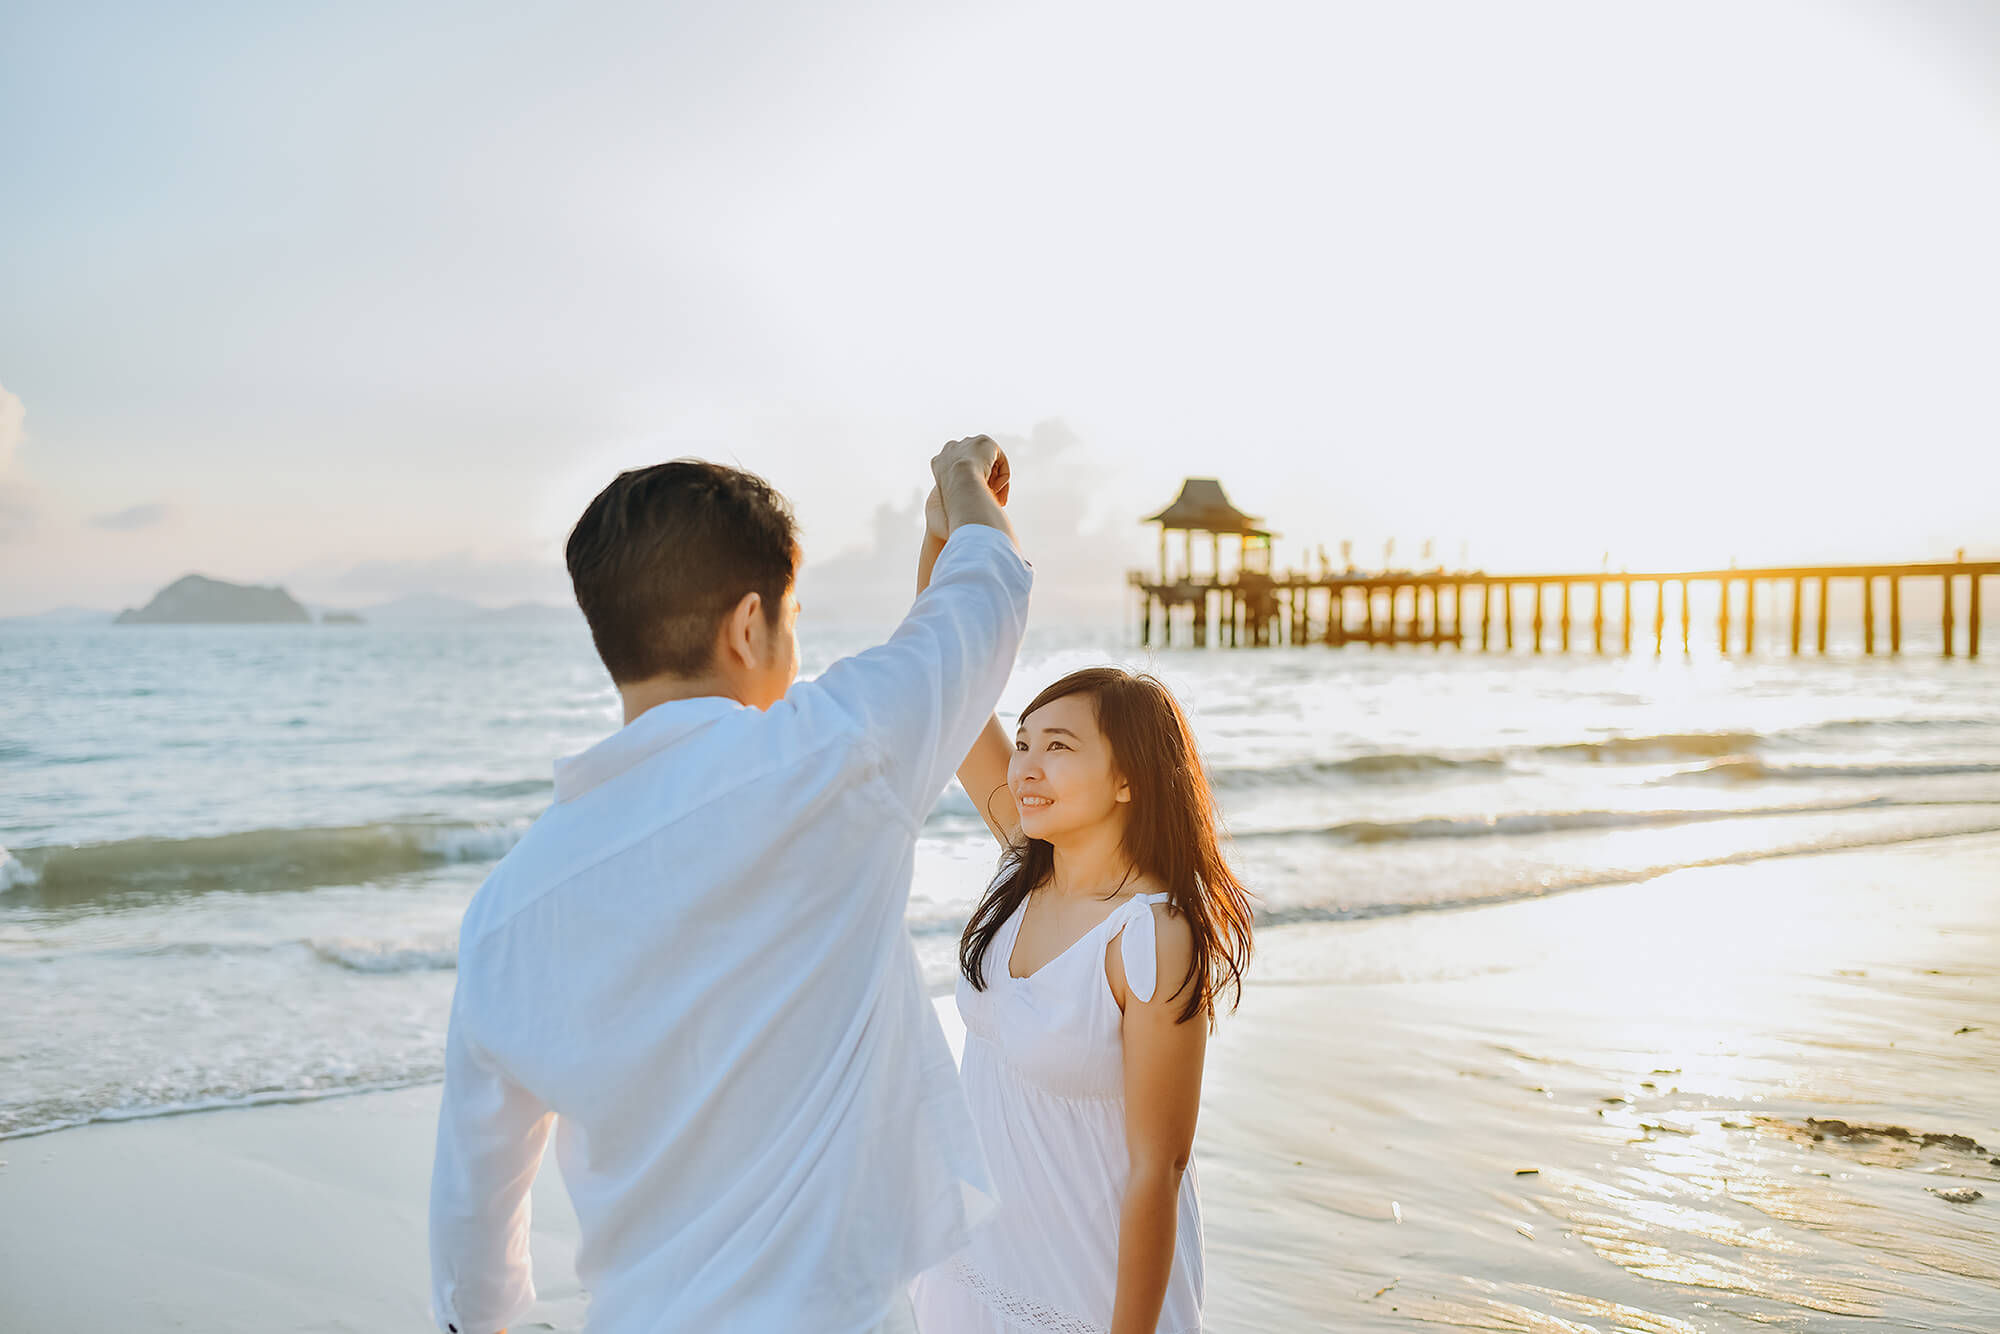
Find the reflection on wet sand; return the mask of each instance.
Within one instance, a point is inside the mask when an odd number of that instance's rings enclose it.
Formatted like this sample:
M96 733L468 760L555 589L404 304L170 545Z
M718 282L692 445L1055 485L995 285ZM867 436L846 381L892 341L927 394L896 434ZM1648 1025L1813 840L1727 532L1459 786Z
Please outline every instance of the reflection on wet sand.
M1472 913L1397 938L1380 926L1373 947L1411 949L1466 980L1403 985L1299 987L1291 1005L1259 998L1255 1042L1222 1044L1219 1074L1264 1085L1267 1097L1334 1130L1277 1140L1294 1161L1256 1164L1263 1123L1204 1131L1225 1167L1267 1171L1284 1185L1264 1207L1273 1281L1292 1226L1321 1236L1320 1328L1357 1331L1427 1325L1490 1331L1675 1334L1742 1329L1992 1331L2000 1328L2000 1109L2000 911L1991 890L2000 841L1989 837L1933 850L1818 856L1790 864L1687 872L1627 891ZM1454 963L1540 936L1548 942L1542 964L1481 978ZM1290 1024L1282 1070L1269 1066L1272 1021ZM1225 1290L1216 1325L1226 1307L1263 1314Z
M1417 1314L1425 1321L1464 1329L1502 1331L1506 1334L1598 1334L1603 1327L1520 1305L1497 1294L1512 1290L1539 1296L1549 1304L1580 1315L1590 1322L1604 1321L1611 1329L1639 1334L1701 1334L1702 1325L1613 1302L1557 1290L1517 1284L1510 1290L1490 1282L1475 1282L1470 1285L1491 1294L1479 1302L1441 1300Z

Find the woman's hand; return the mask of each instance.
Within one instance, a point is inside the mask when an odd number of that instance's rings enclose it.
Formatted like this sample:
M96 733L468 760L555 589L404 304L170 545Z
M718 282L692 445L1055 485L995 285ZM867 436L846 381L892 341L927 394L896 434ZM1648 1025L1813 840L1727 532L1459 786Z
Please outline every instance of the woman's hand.
M1015 542L1014 533L1004 511L1011 489L1011 466L1003 451L990 436L980 435L947 442L930 463L945 517L947 534L958 527L970 523L993 527Z
M941 543L949 536L949 524L940 490L934 485L925 501L925 516L927 536Z

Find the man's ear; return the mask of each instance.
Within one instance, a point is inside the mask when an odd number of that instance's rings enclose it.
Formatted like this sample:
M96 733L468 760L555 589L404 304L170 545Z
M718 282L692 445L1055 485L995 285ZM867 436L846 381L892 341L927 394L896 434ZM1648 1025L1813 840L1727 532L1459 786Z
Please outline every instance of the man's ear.
M760 624L763 618L761 595L753 590L743 596L724 620L722 652L726 663L743 668L756 668L760 661L758 651L764 631Z

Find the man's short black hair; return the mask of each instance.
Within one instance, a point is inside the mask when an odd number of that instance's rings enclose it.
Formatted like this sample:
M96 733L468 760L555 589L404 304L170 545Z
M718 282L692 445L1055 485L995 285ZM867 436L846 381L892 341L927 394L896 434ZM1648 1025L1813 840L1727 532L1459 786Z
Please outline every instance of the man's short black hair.
M760 594L767 622L775 632L781 623L783 599L795 576L798 557L795 520L786 500L761 478L744 471L704 461L684 459L622 473L591 502L569 536L565 555L577 602L589 623L594 643L615 684L625 684L666 674L696 678L711 669L718 629L724 617L750 591Z

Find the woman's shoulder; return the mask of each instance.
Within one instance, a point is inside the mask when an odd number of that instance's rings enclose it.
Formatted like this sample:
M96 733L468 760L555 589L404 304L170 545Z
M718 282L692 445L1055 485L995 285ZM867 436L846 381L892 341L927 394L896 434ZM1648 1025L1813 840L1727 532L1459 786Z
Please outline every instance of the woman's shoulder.
M1167 887L1152 876L1143 876L1131 883L1128 891L1113 909L1113 913L1137 911L1132 905L1143 901L1149 909L1160 932L1172 930L1187 934L1188 930L1184 915L1173 905Z
M1107 945L1107 976L1123 1008L1129 988L1143 1001L1154 999L1157 978L1183 979L1194 957L1194 936L1187 918L1163 899L1146 901L1163 892L1143 886L1113 912L1128 914ZM1142 921L1146 928L1136 929Z
M1135 884L1131 898L1146 900L1157 923L1164 929L1170 923L1174 924L1174 929L1185 932L1187 928L1185 917L1173 904L1166 886L1148 875Z
M1184 971L1193 954L1194 940L1192 928L1186 916L1167 901L1153 901L1149 905L1152 918L1156 952L1162 965Z

